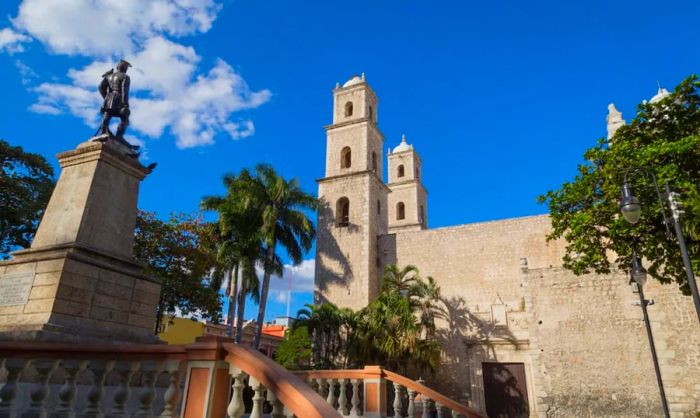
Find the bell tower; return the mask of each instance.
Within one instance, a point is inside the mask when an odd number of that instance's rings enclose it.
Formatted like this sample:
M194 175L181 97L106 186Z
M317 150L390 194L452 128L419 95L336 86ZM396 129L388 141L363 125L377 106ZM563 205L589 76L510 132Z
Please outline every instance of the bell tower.
M327 138L325 177L316 181L319 185L319 196L322 206L318 214L315 284L315 302L320 303L330 300L339 306L357 309L364 307L379 293L380 266L377 250L377 236L387 232L387 197L389 190L382 180L383 168L381 153L384 138L377 125L377 95L367 83L363 74L351 78L341 86L337 85L333 92L333 123L326 127Z
M428 225L427 218L427 192L421 181L421 159L412 146L407 143L405 135L402 135L401 143L388 153L388 186L391 191L388 200L388 225L389 233L427 229Z

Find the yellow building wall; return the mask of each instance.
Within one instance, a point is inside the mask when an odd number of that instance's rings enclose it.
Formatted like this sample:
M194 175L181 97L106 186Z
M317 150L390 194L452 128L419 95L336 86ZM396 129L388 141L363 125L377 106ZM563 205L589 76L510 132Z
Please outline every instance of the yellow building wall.
M172 323L166 323L165 330L157 335L158 337L169 344L179 345L182 344L189 344L194 342L196 338L204 335L205 324L200 322L194 321L190 319L177 317L172 320Z

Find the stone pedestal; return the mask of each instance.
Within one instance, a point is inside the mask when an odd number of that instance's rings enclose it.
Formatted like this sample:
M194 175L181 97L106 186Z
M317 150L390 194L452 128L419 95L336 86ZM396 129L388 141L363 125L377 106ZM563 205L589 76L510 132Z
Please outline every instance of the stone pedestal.
M156 310L160 292L160 282L143 274L143 267L133 260L133 245L139 183L150 172L129 154L129 149L114 141L89 142L82 143L77 149L57 155L62 171L31 247L14 253L11 260L0 263L0 340L39 340L83 342L155 342L154 330Z

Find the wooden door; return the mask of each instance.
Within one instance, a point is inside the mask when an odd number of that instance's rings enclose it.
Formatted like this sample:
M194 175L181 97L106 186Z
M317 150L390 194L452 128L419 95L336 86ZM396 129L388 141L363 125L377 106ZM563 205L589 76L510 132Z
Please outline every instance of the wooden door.
M486 409L487 414L491 418L527 418L529 415L528 399L524 363L482 363L484 386Z

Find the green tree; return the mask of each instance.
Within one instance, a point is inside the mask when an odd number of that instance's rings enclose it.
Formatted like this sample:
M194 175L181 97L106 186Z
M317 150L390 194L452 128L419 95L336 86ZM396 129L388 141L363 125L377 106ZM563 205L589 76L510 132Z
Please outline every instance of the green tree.
M313 196L302 191L296 179L288 181L278 175L270 165L260 164L255 167L255 176L244 170L245 178L241 179L240 196L244 209L260 216L261 221L259 233L265 249L265 255L263 259L263 276L254 346L259 346L264 320L271 274L282 275L282 262L276 251L278 243L285 249L293 265L298 265L303 261L302 257L310 249L315 237L315 229L312 222L304 212L318 209L318 200Z
M278 347L275 353L275 360L285 368L291 370L299 370L309 368L312 358L312 342L308 330L306 326L298 326L287 330L284 338Z
M645 102L639 105L637 115L628 125L621 127L610 141L602 139L584 154L585 162L578 166L578 173L573 181L565 183L559 188L539 197L540 201L549 205L553 230L548 236L549 240L564 238L567 242L563 265L577 274L611 272L611 262L627 270L632 254L632 243L636 242L640 255L649 260L648 270L651 276L664 283L677 282L684 294L690 293L677 241L666 233L662 212L651 177L641 172L633 172L629 177L630 183L642 205L643 214L639 223L630 226L620 214L618 204L623 176L631 169L643 168L654 173L661 185L668 183L673 191L679 192L685 213L681 218L694 271L700 271L700 134L700 101L698 94L700 82L696 76L691 76L679 84L669 96L653 103Z
M239 175L231 174L226 174L223 179L226 190L225 196L208 196L202 199L201 207L205 210L216 211L218 216L215 236L217 241L217 259L227 268L229 278L226 295L229 299L229 307L227 315L230 333L232 330L234 312L237 306L236 342L241 342L246 296L251 296L255 302L259 302L259 281L255 272L255 260L263 259L266 254L260 231L262 224L262 219L256 208L245 199L245 193L253 180L248 170L243 170ZM239 271L241 271L242 283L237 293Z
M319 305L307 304L304 309L299 310L293 328L303 327L307 329L309 338L313 341L312 348L311 363L314 368L325 369L337 368L341 355L344 362L347 358L347 349L348 337L352 334L354 322L354 315L352 311L346 308L339 308L331 302Z
M153 213L139 211L137 218L134 251L135 258L145 264L147 273L161 279L161 294L156 313L157 314L156 331L160 328L165 314L179 309L183 314L207 319L218 323L221 318L221 301L218 294L223 276L223 266L217 262L214 229L211 224L204 223L200 218L186 215L174 215L166 222L158 219Z
M12 146L5 141L0 140L0 258L6 258L11 250L18 247L29 247L50 197L54 186L53 169L41 155L25 152L20 146Z

